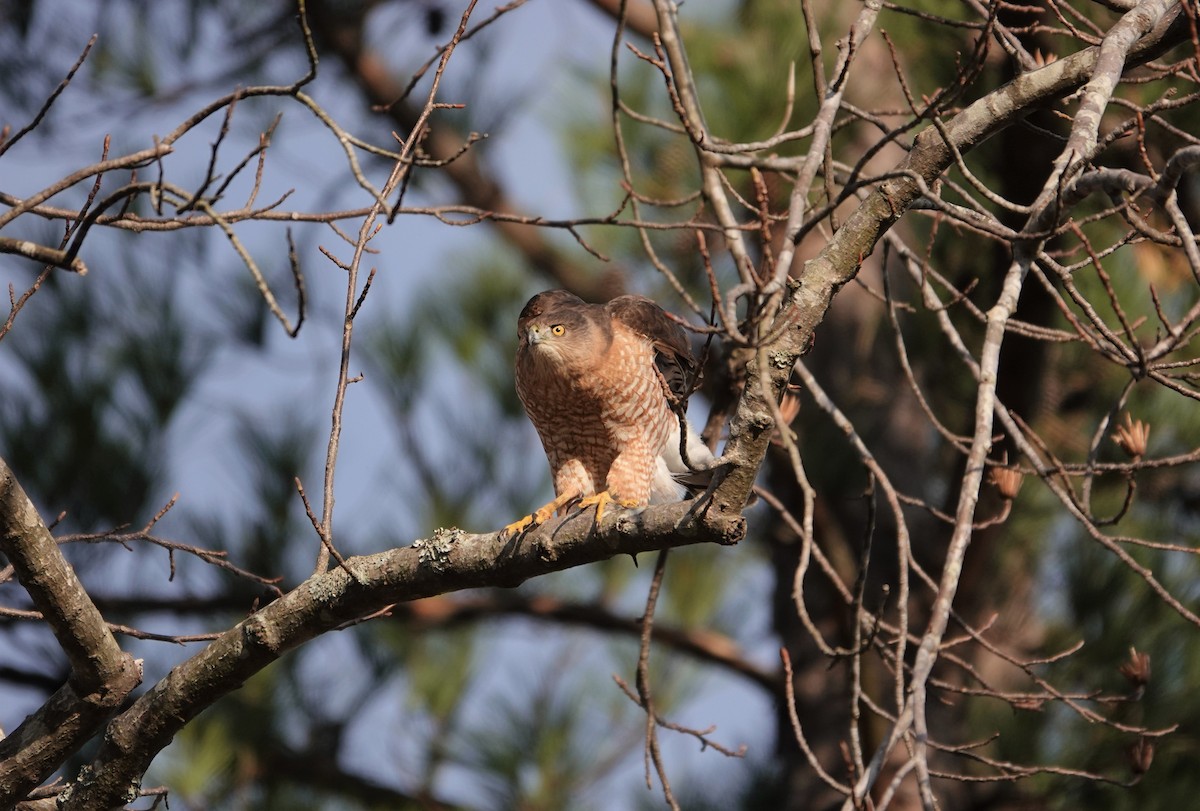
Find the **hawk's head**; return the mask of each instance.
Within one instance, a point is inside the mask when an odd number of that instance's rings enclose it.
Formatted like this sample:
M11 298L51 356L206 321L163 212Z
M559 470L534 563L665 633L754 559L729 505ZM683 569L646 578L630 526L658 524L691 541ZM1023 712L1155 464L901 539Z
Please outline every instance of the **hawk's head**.
M589 304L565 290L551 290L536 295L525 305L518 319L518 335L519 339L518 360L523 357L536 363L546 363L565 371L577 370L582 372L590 369L611 342L611 327L602 306Z

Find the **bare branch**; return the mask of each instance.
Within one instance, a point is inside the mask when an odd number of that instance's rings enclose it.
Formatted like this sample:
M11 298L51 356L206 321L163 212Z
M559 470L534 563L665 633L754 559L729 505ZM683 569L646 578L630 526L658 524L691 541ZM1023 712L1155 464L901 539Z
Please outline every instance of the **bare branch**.
M467 588L498 584L513 586L534 576L621 556L704 542L735 543L744 535L745 523L741 515L722 513L705 501L654 507L634 516L614 509L595 530L591 512L554 520L505 544L498 533L472 535L457 529L442 530L410 546L346 561L354 577L339 567L310 578L291 592L256 612L176 668L110 724L99 753L61 800L66 811L116 805L131 800L128 794L155 756L187 722L221 696L239 687L247 678L298 645L354 619L393 604Z
M141 680L141 665L121 649L7 464L0 459L0 547L29 596L50 627L71 664L71 677L49 700L0 743L0 804L11 805L52 774L69 755L85 743Z

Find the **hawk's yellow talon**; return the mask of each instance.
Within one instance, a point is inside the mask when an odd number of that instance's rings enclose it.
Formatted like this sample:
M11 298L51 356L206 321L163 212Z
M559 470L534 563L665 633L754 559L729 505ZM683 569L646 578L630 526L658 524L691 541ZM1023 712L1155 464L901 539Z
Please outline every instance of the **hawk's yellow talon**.
M500 538L506 538L520 533L534 524L535 520L535 514L529 514L518 520L507 525L499 531Z
M566 493L558 496L552 501L536 510L535 512L505 526L499 533L502 539L527 531L541 525L551 518L555 512L578 497L573 493Z
M596 505L596 523L599 524L602 518L605 507L609 504L614 504L629 509L639 506L636 501L628 500L623 500L613 497L609 491L606 490L598 494L583 498L578 505L581 510L593 505Z

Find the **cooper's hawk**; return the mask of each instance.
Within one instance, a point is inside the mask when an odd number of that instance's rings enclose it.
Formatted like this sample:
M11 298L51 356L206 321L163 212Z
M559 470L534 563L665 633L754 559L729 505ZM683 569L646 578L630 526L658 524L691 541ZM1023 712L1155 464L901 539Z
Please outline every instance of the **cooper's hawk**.
M557 498L504 530L508 534L543 522L577 498L581 508L596 504L598 521L610 501L629 508L681 500L687 491L678 479L715 463L712 454L688 426L686 438L687 465L680 451L681 412L697 367L684 330L649 298L624 295L604 305L589 304L565 290L551 290L535 295L525 306L518 319L519 346L516 359L516 390L542 441L551 469Z

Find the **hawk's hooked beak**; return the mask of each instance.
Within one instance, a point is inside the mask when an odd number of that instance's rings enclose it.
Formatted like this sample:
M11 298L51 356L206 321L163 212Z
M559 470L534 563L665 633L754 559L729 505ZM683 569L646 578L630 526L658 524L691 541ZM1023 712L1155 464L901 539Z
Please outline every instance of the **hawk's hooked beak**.
M540 342L546 337L546 332L542 326L538 325L530 325L526 330L526 337L527 341L531 346Z

